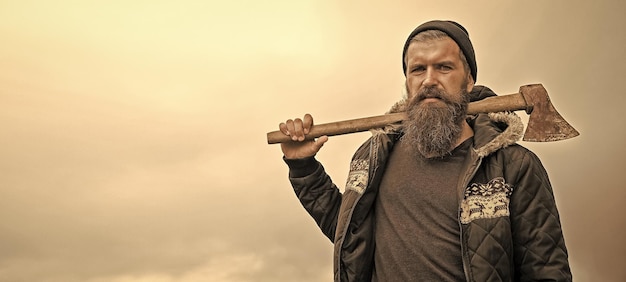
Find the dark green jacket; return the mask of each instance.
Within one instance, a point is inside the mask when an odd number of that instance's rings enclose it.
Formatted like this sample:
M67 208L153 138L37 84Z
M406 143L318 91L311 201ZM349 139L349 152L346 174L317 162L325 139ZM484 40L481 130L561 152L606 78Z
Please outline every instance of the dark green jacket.
M464 272L468 281L572 281L566 249L553 193L546 171L535 154L515 142L521 137L523 125L519 117L512 113L493 113L468 117L468 121L474 132L474 147L469 152L464 165L464 174L459 177L458 194L459 209L458 216ZM401 129L392 127L377 132L356 151L352 160L347 183L343 194L333 183L321 164L313 158L298 160L286 160L290 168L290 181L300 201L328 238L334 242L334 281L371 281L374 246L374 223L373 208L388 157L395 143L401 135ZM477 86L472 92L472 100L478 100L494 94L486 87ZM403 110L404 102L400 102L392 111Z

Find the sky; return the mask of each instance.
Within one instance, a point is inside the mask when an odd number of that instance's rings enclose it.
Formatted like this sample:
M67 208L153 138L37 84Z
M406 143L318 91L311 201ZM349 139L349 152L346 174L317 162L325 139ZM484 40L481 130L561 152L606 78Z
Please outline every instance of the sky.
M300 205L289 184L279 145L267 145L265 133L276 130L281 121L311 113L318 124L385 113L402 95L401 49L407 36L418 24L431 19L452 19L466 26L475 47L478 66L477 84L486 85L501 95L516 93L521 85L540 83L547 89L554 106L582 135L569 140L546 143L519 142L539 155L552 181L574 278L579 281L626 281L626 188L619 176L625 168L626 120L622 114L626 98L621 81L626 73L626 22L624 1L360 1L302 0L166 1L162 0L58 1L0 0L0 281L71 282L332 281L332 245ZM369 132L332 137L317 156L339 187L343 187L352 153L369 136Z

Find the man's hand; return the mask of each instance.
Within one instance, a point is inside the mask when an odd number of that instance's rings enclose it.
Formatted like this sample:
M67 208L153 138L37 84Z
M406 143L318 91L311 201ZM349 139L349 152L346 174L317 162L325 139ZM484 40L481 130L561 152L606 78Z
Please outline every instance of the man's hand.
M287 159L299 159L314 156L321 148L328 139L328 136L322 136L315 140L305 140L305 137L310 131L313 126L313 117L309 114L305 114L304 119L297 118L293 120L290 119L283 123L279 123L279 129L282 133L291 137L292 142L285 142L281 143L281 148L284 155Z

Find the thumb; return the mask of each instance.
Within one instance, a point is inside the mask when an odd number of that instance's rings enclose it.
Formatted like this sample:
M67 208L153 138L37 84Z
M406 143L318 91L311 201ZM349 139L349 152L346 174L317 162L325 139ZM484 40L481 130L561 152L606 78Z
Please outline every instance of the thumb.
M328 136L324 135L316 139L312 144L313 145L316 152L320 150L321 148L328 140L329 139Z

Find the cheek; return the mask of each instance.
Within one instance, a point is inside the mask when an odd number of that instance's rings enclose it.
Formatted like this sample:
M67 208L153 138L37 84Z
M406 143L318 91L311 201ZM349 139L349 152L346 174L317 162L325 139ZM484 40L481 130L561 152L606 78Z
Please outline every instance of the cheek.
M420 84L420 83L417 79L413 79L409 78L406 80L405 87L406 91L409 98L413 95L418 92Z
M406 81L408 83L406 83L409 87L413 86L418 85L420 81L416 78L412 76L409 76Z

